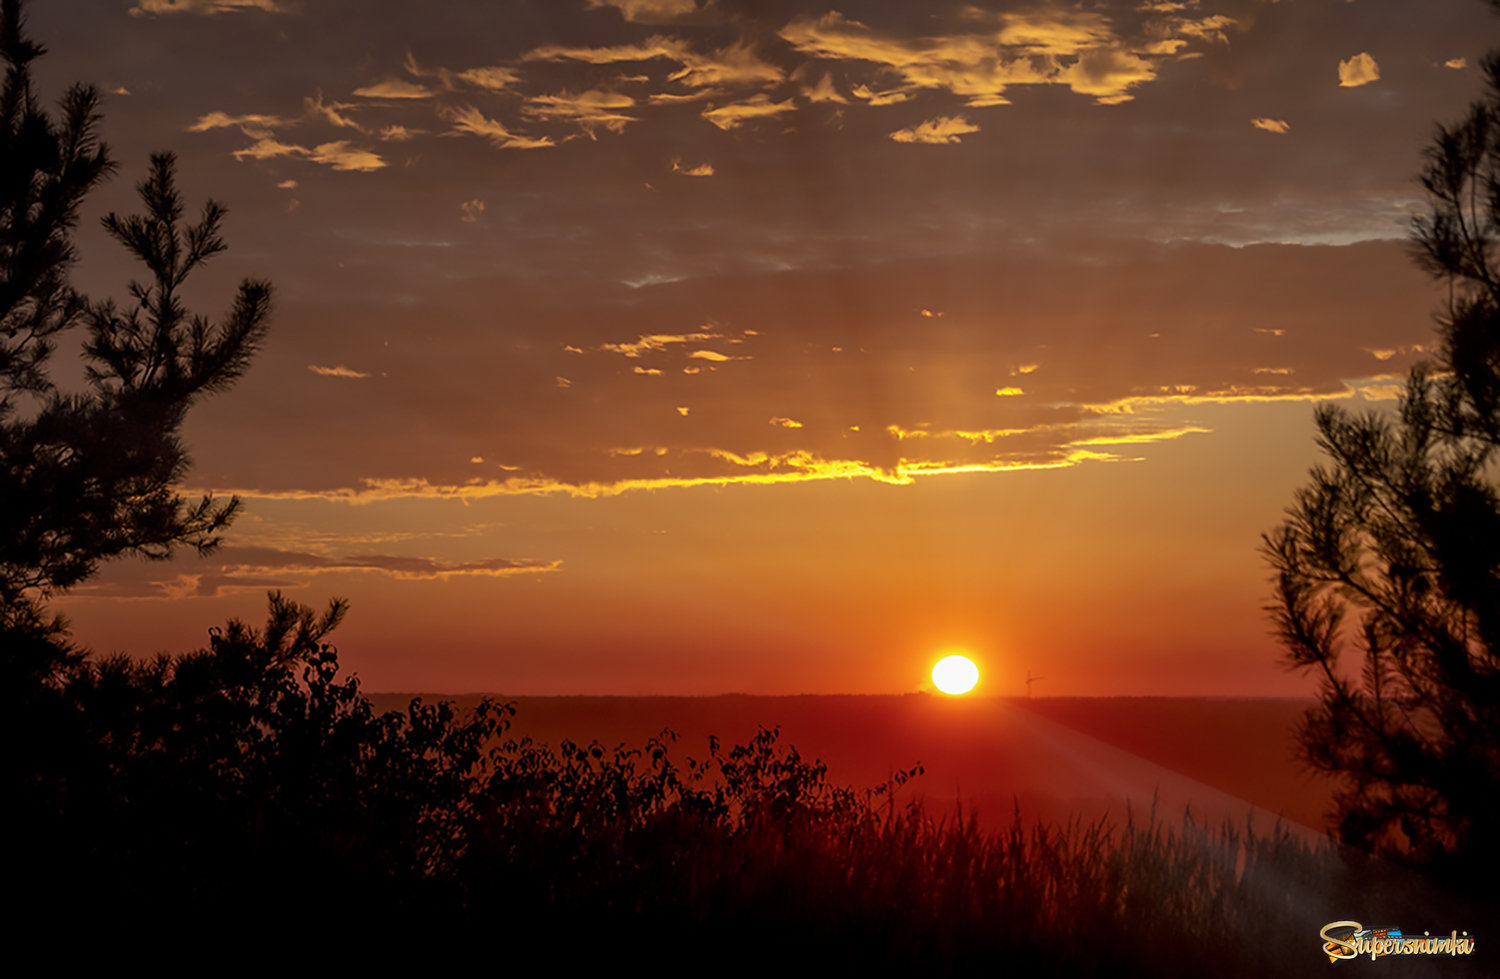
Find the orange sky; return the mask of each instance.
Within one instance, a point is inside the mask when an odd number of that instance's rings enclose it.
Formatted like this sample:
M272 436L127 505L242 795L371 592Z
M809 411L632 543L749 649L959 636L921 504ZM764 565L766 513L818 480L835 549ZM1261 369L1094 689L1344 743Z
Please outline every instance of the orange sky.
M337 594L354 605L337 643L368 688L521 693L901 692L923 687L929 662L951 645L973 652L989 693L1021 693L1027 669L1053 694L1304 693L1304 682L1281 671L1262 608L1269 590L1257 546L1315 460L1311 406L1324 397L1389 409L1404 371L1431 348L1436 293L1408 259L1402 237L1421 199L1413 178L1435 121L1455 117L1474 94L1491 16L1478 0L933 4L606 0L443 4L237 0L56 1L30 9L44 91L87 80L108 94L104 132L122 171L91 203L75 278L93 297L123 296L132 270L97 228L97 215L126 209L152 150L176 150L188 199L225 202L229 250L190 294L207 312L221 308L240 275L266 276L279 290L272 335L246 379L192 416L190 490L239 493L247 511L213 558L117 563L59 603L86 644L140 653L191 648L227 616L256 620L272 587L315 605Z

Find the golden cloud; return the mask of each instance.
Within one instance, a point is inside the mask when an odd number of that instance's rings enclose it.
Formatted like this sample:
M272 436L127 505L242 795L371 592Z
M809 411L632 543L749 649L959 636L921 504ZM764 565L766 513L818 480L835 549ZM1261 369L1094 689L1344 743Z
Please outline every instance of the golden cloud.
M529 137L510 132L502 123L485 116L474 106L466 106L447 109L442 112L453 124L454 131L469 133L485 138L498 148L511 149L527 149L551 147L556 144L548 137Z
M965 98L971 107L1006 104L1005 90L1014 85L1063 84L1106 105L1131 99L1130 88L1155 79L1159 62L1176 56L1192 42L1226 43L1225 29L1237 22L1221 15L1193 20L1174 15L1146 20L1138 37L1121 38L1107 19L1096 13L1050 8L1044 10L994 15L972 12L969 18L991 28L975 32L913 39L881 36L863 24L834 11L819 18L795 18L780 34L800 52L825 60L873 62L897 73L909 88L943 89ZM853 94L874 102L872 89L856 87Z
M1079 448L1036 459L999 459L963 463L944 460L900 460L892 467L882 467L860 460L828 459L804 450L778 454L762 452L739 453L717 449L698 450L702 454L748 471L704 476L653 476L604 481L568 482L545 477L512 477L501 481L476 479L460 484L435 484L421 478L363 480L360 487L329 490L277 490L213 489L214 494L231 494L244 498L284 500L317 500L358 505L402 499L476 500L503 496L560 494L580 498L611 497L634 491L736 485L767 485L832 480L866 479L893 485L909 485L921 477L1063 469L1089 462L1129 461L1117 455Z
M370 151L352 147L348 141L337 141L321 144L306 152L307 159L329 166L336 170L367 172L382 168L387 165L381 156Z
M1338 63L1339 83L1341 87L1358 87L1378 80L1380 76L1378 65L1373 57L1364 51Z
M853 87L852 94L872 106L878 106L896 104L907 101L910 97L907 92L898 89L881 92L874 91L867 85L861 84Z
M1286 121L1265 117L1251 119L1251 124L1254 128L1278 134L1285 134L1289 132L1290 126Z
M492 91L499 91L519 82L521 75L516 69L498 66L490 66L464 70L456 74L458 78L475 86Z
M275 116L260 114L231 115L221 111L212 111L201 116L185 131L198 133L220 128L248 128L266 130L289 124L289 121Z
M355 89L353 94L361 98L410 100L431 98L433 92L423 85L399 79L387 79L375 84Z
M963 115L951 117L939 117L922 123L910 129L898 130L888 134L892 140L903 143L928 144L932 145L958 143L962 135L980 131L979 127L969 123Z
M312 118L321 120L340 128L362 129L352 118L343 113L344 109L352 108L350 104L325 102L320 91L315 97L308 97L304 99L304 107L307 115Z
M818 80L810 85L804 85L801 90L803 97L812 103L830 102L847 105L848 101L838 90L830 73L824 73Z
M272 138L262 138L249 147L236 151L232 154L237 160L254 159L258 160L285 157L301 158L325 165L341 171L373 171L387 165L379 155L369 151L351 147L348 141L327 142L311 149L299 145L282 143Z
M614 110L634 106L634 100L626 95L598 90L589 90L576 95L566 92L555 95L540 95L529 98L521 110L528 118L575 123L591 136L596 127L617 133L622 132L628 123L637 121L637 117L622 114Z
M320 376L359 379L369 378L371 374L355 370L346 366L330 366L308 365L308 370Z
M664 350L670 345L719 339L720 335L711 331L680 334L660 334L642 335L634 343L602 344L598 349L621 354L630 358L638 358L643 352Z
M707 54L694 51L685 40L659 35L648 38L643 43L596 47L543 46L526 53L523 60L558 61L576 61L597 65L648 61L663 59L675 62L681 67L667 76L667 80L697 89L712 87L759 86L777 83L783 80L784 74L780 68L762 59L747 42L741 41Z
M733 130L749 120L772 117L792 110L796 107L790 99L777 103L773 102L763 92L745 101L707 109L700 115L721 130Z

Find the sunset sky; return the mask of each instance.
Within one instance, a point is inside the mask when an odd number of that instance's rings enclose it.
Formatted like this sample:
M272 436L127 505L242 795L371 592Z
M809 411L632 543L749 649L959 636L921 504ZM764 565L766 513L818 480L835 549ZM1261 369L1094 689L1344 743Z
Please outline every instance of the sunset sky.
M1480 0L1211 0L1001 4L649 0L416 3L378 0L49 0L28 5L30 33L50 50L35 66L45 99L82 80L106 93L102 131L121 170L88 204L74 281L94 298L123 298L137 267L97 226L103 213L138 211L133 189L154 151L175 151L187 200L225 203L228 250L188 293L195 309L218 314L247 274L271 280L278 298L270 336L245 379L192 413L190 491L239 494L247 509L214 557L118 562L59 602L79 639L101 651L187 651L230 616L259 621L271 588L316 606L341 595L353 605L336 645L368 689L526 694L895 693L921 689L938 654L963 647L981 664L981 692L1020 695L1029 669L1041 694L1299 694L1313 687L1282 669L1265 612L1269 571L1257 548L1315 462L1313 404L1332 397L1357 410L1391 408L1406 369L1432 351L1438 291L1409 260L1404 236L1423 199L1414 178L1436 122L1456 120L1481 86L1477 64L1500 24Z

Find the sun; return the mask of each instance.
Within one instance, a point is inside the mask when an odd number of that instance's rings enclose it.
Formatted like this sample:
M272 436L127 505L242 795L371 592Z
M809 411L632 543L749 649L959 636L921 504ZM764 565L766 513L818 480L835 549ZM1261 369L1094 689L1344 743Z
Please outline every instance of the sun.
M979 678L978 666L966 656L955 654L943 657L933 667L931 675L934 684L940 691L950 695L962 695L973 689Z

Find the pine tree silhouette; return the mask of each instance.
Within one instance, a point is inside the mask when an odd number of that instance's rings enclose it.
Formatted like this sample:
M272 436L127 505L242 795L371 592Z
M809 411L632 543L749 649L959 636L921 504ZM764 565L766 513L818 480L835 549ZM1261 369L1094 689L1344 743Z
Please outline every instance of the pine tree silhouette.
M1484 60L1487 90L1458 125L1439 127L1420 178L1432 208L1413 226L1413 251L1418 264L1448 286L1448 302L1438 320L1442 346L1437 362L1411 371L1395 418L1323 406L1316 413L1320 447L1330 459L1297 494L1285 524L1265 537L1264 549L1275 571L1274 619L1290 666L1321 678L1320 703L1306 716L1299 735L1305 758L1313 767L1339 777L1335 814L1342 839L1432 867L1481 887L1500 860L1500 582L1500 503L1496 479L1500 427L1500 51ZM1363 658L1357 673L1340 657L1352 651Z

